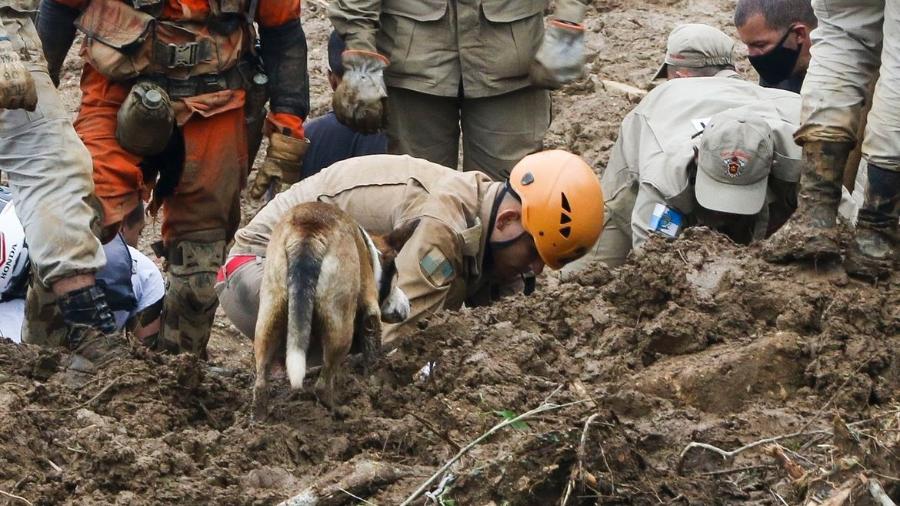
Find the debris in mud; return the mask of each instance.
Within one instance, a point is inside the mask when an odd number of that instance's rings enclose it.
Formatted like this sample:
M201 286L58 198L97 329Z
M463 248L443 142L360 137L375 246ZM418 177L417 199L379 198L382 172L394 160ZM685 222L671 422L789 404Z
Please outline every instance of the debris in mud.
M850 487L852 498L875 481L895 501L900 495L900 468L900 366L893 351L900 345L900 321L894 316L900 297L896 280L877 287L852 281L840 286L821 282L833 274L770 265L715 234L700 229L671 244L655 239L623 267L596 277L596 284L553 283L531 296L517 296L488 307L441 315L382 361L369 379L354 370L343 377L340 390L349 416L336 420L308 394L275 387L269 423L253 424L248 415L252 378L249 371L212 368L190 357L138 354L104 371L79 390L63 383L58 352L0 342L0 489L38 504L179 503L272 504L312 491L336 505L360 502L340 489L377 504L399 504L464 447L497 424L548 402L562 406L500 430L473 447L448 468L454 477L439 494L444 504L565 504L689 502L695 504L778 504L777 496L797 503L829 483L828 495ZM776 443L804 474L801 485L766 448ZM425 381L415 379L424 364L436 364ZM710 261L728 258L727 272ZM713 265L715 284L703 274ZM440 475L427 490L436 490Z

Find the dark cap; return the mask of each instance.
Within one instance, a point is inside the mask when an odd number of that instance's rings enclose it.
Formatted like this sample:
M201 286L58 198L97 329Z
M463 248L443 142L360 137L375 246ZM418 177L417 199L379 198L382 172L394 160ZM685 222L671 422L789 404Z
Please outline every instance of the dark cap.
M336 30L333 30L330 35L328 42L328 68L335 74L341 78L345 72L342 64L342 54L345 50L346 46L343 40Z

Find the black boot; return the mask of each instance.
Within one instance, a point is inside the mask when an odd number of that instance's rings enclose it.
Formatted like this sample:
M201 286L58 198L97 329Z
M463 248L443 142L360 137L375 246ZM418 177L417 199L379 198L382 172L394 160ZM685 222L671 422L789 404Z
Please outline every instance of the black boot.
M784 226L769 238L763 246L763 255L768 262L784 262L794 260L824 260L840 258L840 249L836 239L836 219L841 197L841 190L844 167L854 144L849 142L807 142L803 147L803 162L797 210Z
M887 170L869 163L867 177L868 185L866 189L864 205L859 212L855 237L844 263L848 274L867 279L874 280L886 277L890 274L896 257L898 238L898 220L900 220L900 172Z
M58 297L57 303L68 329L66 338L68 347L73 353L72 362L68 369L83 372L92 372L94 368L104 365L112 359L123 354L124 342L117 330L114 316L107 303L105 293L98 286L88 286L69 292Z

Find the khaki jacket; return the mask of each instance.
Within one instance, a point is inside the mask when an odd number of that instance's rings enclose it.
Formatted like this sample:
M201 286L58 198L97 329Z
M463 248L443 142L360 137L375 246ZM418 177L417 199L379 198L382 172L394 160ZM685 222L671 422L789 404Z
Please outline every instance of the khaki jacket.
M263 257L274 226L292 207L300 203L317 201L331 203L349 213L371 234L386 234L409 220L420 219L420 225L396 259L400 285L412 303L410 318L401 325L386 327L384 341L390 341L414 328L416 322L442 309L458 309L468 301L482 300L490 288L482 270L492 207L502 183L492 182L489 177L479 172L460 172L416 158L392 155L371 155L342 161L282 192L259 212L248 225L237 232L234 245L229 255L250 254Z
M386 85L434 95L456 97L462 92L469 98L496 96L523 88L530 84L528 76L529 67L543 37L543 15L549 0L336 0L331 2L328 10L332 23L345 40L349 49L376 51L388 57L391 62L385 73ZM583 20L586 7L577 0L557 0L554 18L579 23Z
M615 233L604 239L607 229L613 229L630 236L630 247L613 255L620 260L633 248L641 246L650 235L650 219L656 204L662 203L689 217L696 206L691 181L695 147L699 141L698 134L708 119L717 113L733 109L743 109L761 116L771 125L775 139L775 160L772 169L772 178L793 184L799 181L801 150L793 141L793 133L799 124L800 112L800 95L781 90L764 88L744 80L718 76L705 78L685 78L671 80L654 89L624 119L611 153L609 163L600 177L606 200L606 223L597 248L603 250L605 241L614 241ZM780 184L776 192L770 178L769 203L779 207L796 205L790 195L784 195ZM609 259L609 251L604 251L605 260ZM760 228L764 233L766 223Z

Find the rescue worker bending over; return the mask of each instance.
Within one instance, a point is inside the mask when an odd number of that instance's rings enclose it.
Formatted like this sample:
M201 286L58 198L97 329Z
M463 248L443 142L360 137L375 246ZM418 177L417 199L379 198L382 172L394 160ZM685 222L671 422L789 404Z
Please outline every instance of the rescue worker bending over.
M587 7L577 0L558 0L545 30L543 13L551 3L547 0L484 0L468 2L441 0L335 0L328 5L330 19L347 44L342 60L346 73L334 96L334 108L339 120L363 134L387 127L389 152L422 158L457 169L460 137L462 132L463 171L482 170L498 181L505 181L512 167L526 155L542 149L543 137L551 122L549 88L557 88L582 76L585 61L583 21Z
M900 6L896 1L815 2L814 8L821 25L813 33L812 58L802 91L802 124L795 134L795 141L802 146L802 175L798 211L781 231L768 242L765 254L771 261L840 259L842 253L836 238L836 217L847 158L859 140L860 112L866 100L866 93L879 70L862 145L862 153L868 168L864 203L859 212L855 238L844 260L844 266L849 274L869 279L884 278L893 271L898 252L898 221L900 217L900 82Z
M267 87L271 98L266 127L270 146L250 193L255 197L299 179L301 161L307 145L301 124L309 109L306 41L300 22L300 0L44 0L38 22L52 77L56 79L77 27L85 36L81 54L85 62L81 83L83 98L75 127L93 157L94 180L104 211L104 234L107 239L115 235L123 219L153 189L152 212L162 206L162 242L159 252L166 258L168 291L164 306L161 342L168 349L192 352L204 357L217 302L213 287L216 272L224 260L225 249L240 221L240 192L250 168L248 133L253 134ZM252 57L256 39L253 22L258 22L264 74Z
M144 224L143 209L142 205L126 217L122 233L103 246L107 264L96 273L97 285L101 288L115 319L115 327L120 330L127 327L138 340L145 343L154 340L159 329L159 316L164 293L164 284L162 276L155 264L136 249L136 241ZM15 342L20 342L25 314L25 290L32 266L28 258L28 252L31 246L21 239L24 235L13 204L9 204L9 193L0 185L0 233L6 240L0 242L0 257L9 259L13 266L12 271L0 273L0 337L11 339ZM54 346L66 343L50 342L42 334L40 344Z
M96 285L95 275L106 263L100 243L90 228L98 219L93 190L90 155L72 128L69 114L64 108L48 74L47 65L32 18L38 7L38 0L20 0L0 4L0 169L8 174L14 205L24 229L24 238L31 246L29 251L34 267L29 299L37 292L44 293L45 312L30 310L27 315L25 338L29 343L45 336L47 322L54 321L58 339L83 360L77 361L87 367L99 365L113 356L114 342L115 321L104 293ZM11 276L15 266L8 264L16 255L6 255L0 270L0 285L4 285L6 276Z
M669 34L664 60L653 79L672 79L690 77L708 77L712 76L741 78L734 70L733 59L734 41L730 36L711 26L703 24L684 24L676 27Z
M655 88L624 119L600 183L606 191L606 220L602 237L589 257L599 259L611 266L620 265L631 250L640 247L652 233L674 238L685 226L706 225L728 235L737 242L745 243L764 238L784 222L795 207L800 152L791 137L799 118L799 96L793 93L763 88L747 81L725 77L694 77L671 80ZM587 266L587 258L566 269L566 277Z
M490 303L497 287L514 282L527 273L540 273L546 264L555 270L585 254L599 237L603 220L602 193L596 175L580 157L563 151L548 151L526 156L514 168L508 182L492 182L483 172L464 173L419 159L394 155L372 155L345 160L289 188L264 207L247 226L238 231L217 286L222 306L231 321L247 336L253 338L267 245L274 225L298 203L319 201L336 205L354 217L363 228L376 234L385 234L411 220L421 220L416 231L397 256L398 285L411 300L410 318L404 323L385 327L384 342L389 342L416 329L416 323L437 311Z

